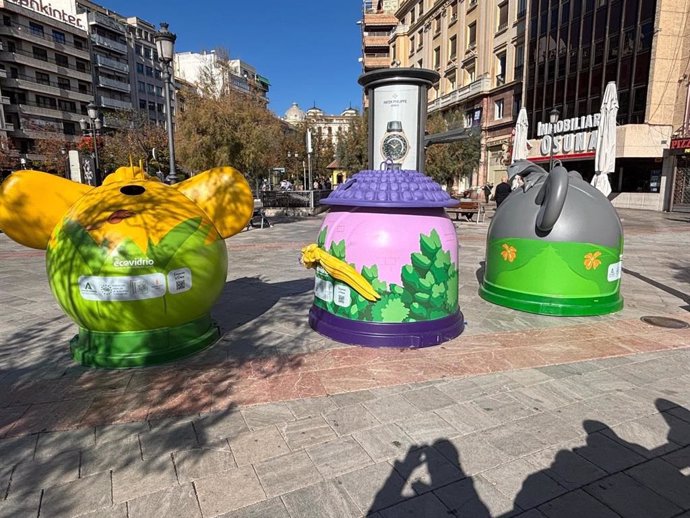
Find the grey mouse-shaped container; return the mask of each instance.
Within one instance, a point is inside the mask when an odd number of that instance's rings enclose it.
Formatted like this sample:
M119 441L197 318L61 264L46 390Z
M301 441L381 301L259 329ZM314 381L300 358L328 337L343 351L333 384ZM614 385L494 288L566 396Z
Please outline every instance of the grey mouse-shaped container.
M538 165L521 159L510 166L509 173L511 179L517 175L524 179L523 184L511 193L497 210L488 230L484 278L479 291L481 297L496 304L532 313L563 316L599 315L618 311L624 306L620 292L620 282L622 269L623 229L618 215L610 202L603 194L581 178L578 173L558 165L549 173Z

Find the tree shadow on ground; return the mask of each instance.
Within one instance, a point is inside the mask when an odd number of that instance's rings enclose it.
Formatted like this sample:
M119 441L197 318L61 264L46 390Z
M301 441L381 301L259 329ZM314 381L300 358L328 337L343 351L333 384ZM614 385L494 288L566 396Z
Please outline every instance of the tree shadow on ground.
M428 518L445 518L449 516L479 518L523 516L532 518L543 517L598 517L675 516L690 509L690 476L686 475L690 462L690 411L668 400L658 398L655 405L668 426L667 443L652 449L626 440L603 423L586 419L582 424L586 435L581 446L558 451L549 466L526 476L511 503L500 491L513 488L511 462L488 475L467 476L460 461L464 452L458 450L451 439L438 439L431 447L421 444L411 446L402 461L395 461L394 468L376 495L367 515L385 518L421 516ZM448 461L454 466L456 472L449 474ZM517 459L515 465L525 462ZM640 430L640 438L646 433Z

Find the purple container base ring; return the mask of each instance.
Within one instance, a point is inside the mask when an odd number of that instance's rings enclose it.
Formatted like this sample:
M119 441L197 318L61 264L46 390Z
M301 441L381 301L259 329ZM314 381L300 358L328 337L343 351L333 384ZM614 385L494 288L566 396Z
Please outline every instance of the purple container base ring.
M464 331L464 316L459 310L453 315L439 319L427 321L406 323L381 323L356 321L336 316L316 306L312 306L309 313L309 323L312 328L322 335L342 343L371 347L417 348L439 345L458 336Z

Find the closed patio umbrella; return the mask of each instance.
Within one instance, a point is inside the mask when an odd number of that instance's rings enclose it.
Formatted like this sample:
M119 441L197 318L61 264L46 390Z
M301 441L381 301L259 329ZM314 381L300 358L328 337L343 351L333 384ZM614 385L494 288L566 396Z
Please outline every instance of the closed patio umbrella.
M614 172L615 168L616 148L616 119L619 106L617 97L616 84L612 81L607 84L601 106L595 161L595 174L591 182L592 185L599 190L607 197L612 191L608 177L608 173Z
M528 119L526 110L523 106L520 111L517 119L515 129L511 164L519 160L523 160L527 159L527 153Z

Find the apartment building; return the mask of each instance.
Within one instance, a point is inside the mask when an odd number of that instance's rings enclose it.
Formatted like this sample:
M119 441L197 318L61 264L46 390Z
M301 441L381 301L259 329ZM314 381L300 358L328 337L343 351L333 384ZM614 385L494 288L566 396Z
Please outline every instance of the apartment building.
M623 0L612 2L597 0L574 0L567 2L552 0L531 0L525 97L530 121L530 160L548 162L551 151L569 169L578 170L586 180L593 176L597 125L595 116L599 111L604 90L608 82L615 81L618 91L616 170L609 178L613 191L612 200L614 206L658 210L679 209L690 210L690 161L682 138L688 133L688 68L690 64L690 3L686 0ZM549 111L559 109L561 122L553 131L548 123Z
M130 47L130 62L133 66L130 71L130 79L133 90L132 101L134 107L147 114L150 121L166 125L165 101L164 92L165 87L154 38L157 31L156 27L150 23L137 17L130 17L126 19ZM174 118L177 98L173 90L171 99L172 105L172 114Z
M292 103L291 107L287 110L281 119L289 125L294 127L298 126L302 123L307 122L317 133L330 139L335 149L340 136L347 132L351 121L360 114L356 109L349 107L338 114L327 114L320 108L314 106L305 111L302 110L297 103Z
M228 59L219 55L216 51L202 51L201 53L189 52L176 53L174 59L175 76L181 80L197 86L205 82L210 82L213 86L213 90L217 95L229 88L247 94L254 95L268 103L267 95L270 87L269 79L257 73L255 67L239 59Z
M94 98L92 83L92 66L89 48L86 16L77 13L74 3L63 0L52 0L49 9L41 9L41 4L36 1L20 2L16 0L0 0L0 12L2 19L0 26L0 87L3 118L0 123L17 154L17 166L20 159L37 160L41 158L36 152L36 142L41 139L53 138L57 135L69 141L80 137L79 120L86 115L86 107Z
M496 184L505 173L508 164L512 129L521 105L527 7L526 0L440 0L404 0L395 14L399 23L388 39L395 66L427 68L438 71L442 78L429 90L428 113L460 112L464 117L466 127L475 127L480 130L482 149L479 167L475 174L460 187L478 186L488 181Z
M389 46L389 34L396 28L398 21L395 14L402 0L364 0L363 5L363 18L357 22L361 25L362 33L362 56L361 60L364 72L370 71L391 66L391 61L395 59Z

